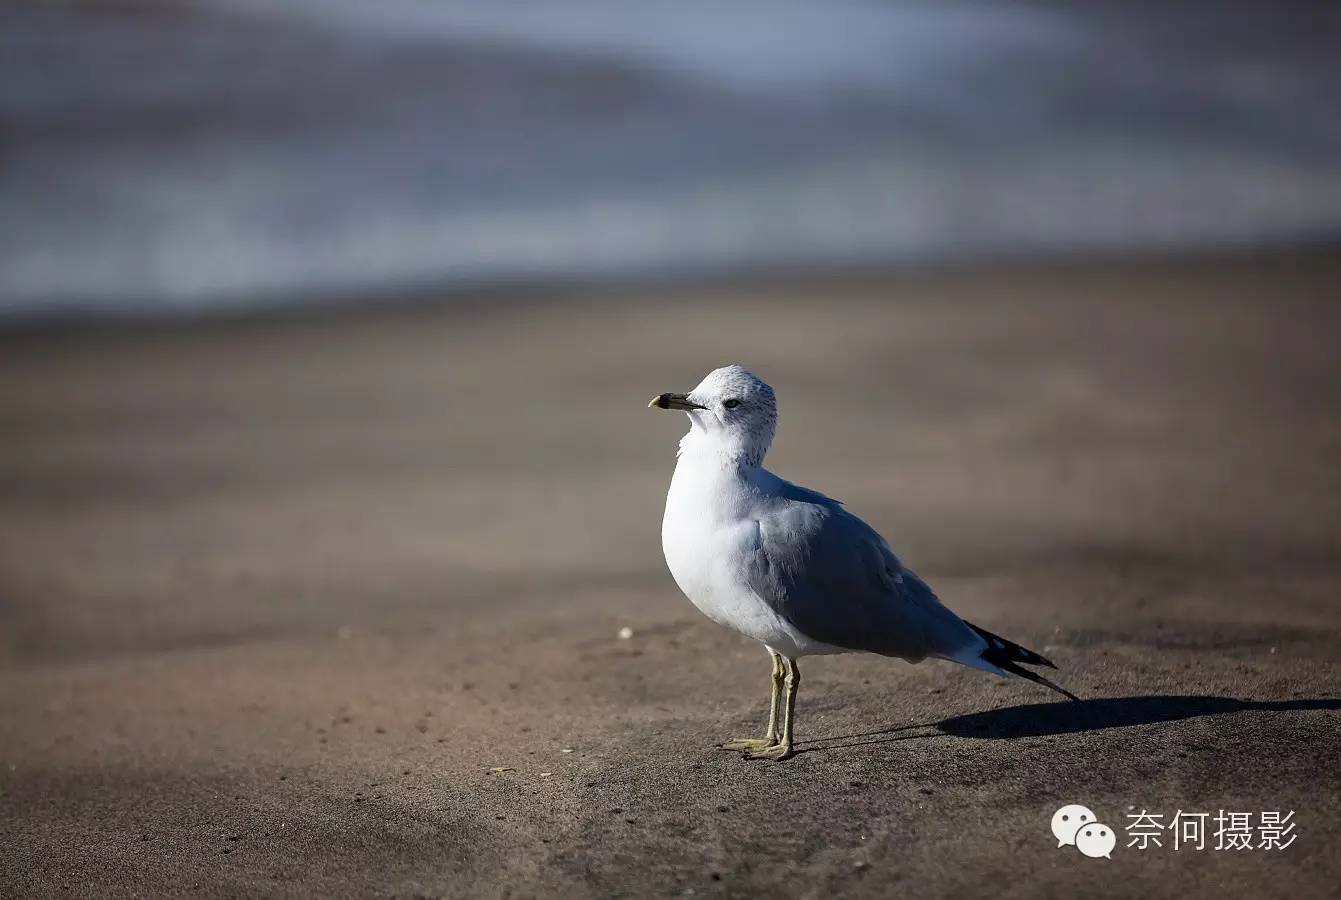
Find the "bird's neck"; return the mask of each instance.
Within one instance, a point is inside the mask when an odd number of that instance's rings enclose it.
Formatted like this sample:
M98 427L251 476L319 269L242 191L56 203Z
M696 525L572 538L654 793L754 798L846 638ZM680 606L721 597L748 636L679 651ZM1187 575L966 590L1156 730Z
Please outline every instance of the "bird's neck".
M687 461L693 468L733 470L747 470L759 468L768 449L766 445L762 446L748 434L734 434L718 430L709 430L696 425L681 439L677 456L680 461L678 465L684 465Z
M702 521L735 519L751 506L757 495L756 483L761 470L733 448L711 440L700 440L692 431L682 442L667 498L667 515L673 519L679 511L690 510Z
M759 469L744 464L729 454L713 452L701 447L681 448L667 496L666 521L694 521L705 527L714 522L734 521L750 508L756 496L755 475Z

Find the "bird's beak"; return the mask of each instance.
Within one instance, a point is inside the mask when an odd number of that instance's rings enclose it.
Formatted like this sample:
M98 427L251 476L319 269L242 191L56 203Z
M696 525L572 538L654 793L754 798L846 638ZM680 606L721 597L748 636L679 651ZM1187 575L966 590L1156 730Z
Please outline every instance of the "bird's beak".
M657 408L665 410L689 410L706 409L705 406L690 401L687 395L682 393L663 393L651 399L647 408Z

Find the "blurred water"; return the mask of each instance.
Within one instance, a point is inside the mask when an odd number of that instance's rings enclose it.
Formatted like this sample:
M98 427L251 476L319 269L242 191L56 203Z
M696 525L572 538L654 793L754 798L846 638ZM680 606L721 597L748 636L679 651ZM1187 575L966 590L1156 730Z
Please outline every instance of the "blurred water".
M392 297L404 292L550 279L658 276L685 272L1090 251L1172 251L1336 238L1341 224L1341 7L1305 4L805 3L449 3L426 0L167 0L142 5L0 8L0 312L147 311L275 304L322 297Z

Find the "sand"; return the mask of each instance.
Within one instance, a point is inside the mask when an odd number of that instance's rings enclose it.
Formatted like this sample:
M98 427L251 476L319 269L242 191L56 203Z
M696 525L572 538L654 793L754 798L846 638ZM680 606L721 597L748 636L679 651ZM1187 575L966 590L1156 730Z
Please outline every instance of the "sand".
M1323 896L1341 882L1341 653L1341 308L1334 303L1341 267L1317 256L983 270L503 298L450 306L107 328L24 329L0 339L0 897L69 897L988 896L1002 897ZM769 664L760 647L701 618L675 588L660 557L659 519L683 418L643 408L651 394L691 387L708 368L746 362L778 388L783 407L773 470L846 500L963 616L1048 654L1084 704L951 665L850 656L805 661L794 760L748 762L714 744L761 728ZM1126 816L1143 808L1156 813L1295 810L1296 841L1285 850L1224 851L1126 848ZM1109 862L1057 847L1048 829L1053 810L1084 802L1124 837Z

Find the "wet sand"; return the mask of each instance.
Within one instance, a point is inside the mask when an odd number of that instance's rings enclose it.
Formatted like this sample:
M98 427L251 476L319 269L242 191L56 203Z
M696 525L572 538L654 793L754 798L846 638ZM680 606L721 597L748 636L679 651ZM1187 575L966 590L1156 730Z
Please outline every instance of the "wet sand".
M0 897L138 897L867 896L1325 896L1341 879L1341 654L1341 306L1341 263L1293 257L1229 262L1029 268L565 296L546 301L155 327L22 331L0 339ZM702 619L677 592L661 560L658 523L683 419L643 408L652 393L691 387L707 369L729 361L755 366L783 398L773 470L838 497L876 526L961 615L1050 655L1085 705L950 665L852 656L805 661L796 758L780 764L748 762L713 745L761 729L768 660L757 646ZM1282 852L1125 848L1126 814L1140 811L1295 810L1298 840ZM1054 808L1084 802L1124 835L1110 862L1055 848L1048 826Z

